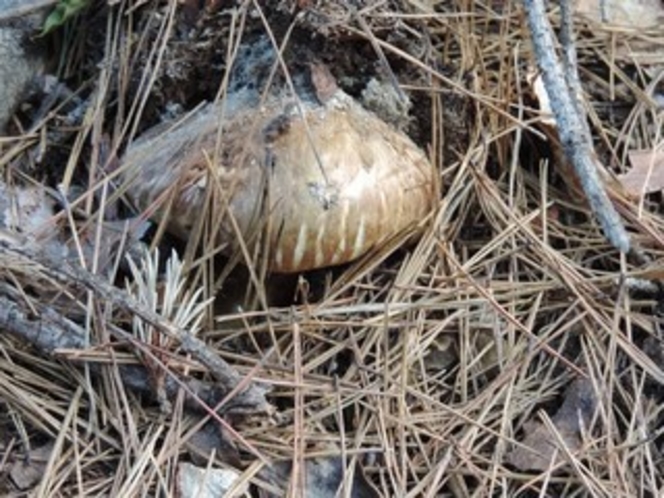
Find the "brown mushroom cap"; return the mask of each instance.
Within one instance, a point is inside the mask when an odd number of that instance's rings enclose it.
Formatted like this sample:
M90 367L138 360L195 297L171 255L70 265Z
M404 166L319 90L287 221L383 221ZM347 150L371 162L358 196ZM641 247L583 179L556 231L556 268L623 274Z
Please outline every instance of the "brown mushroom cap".
M130 146L123 161L128 195L140 209L155 209L154 218L166 217L168 229L184 238L204 211L207 185L213 187L221 211L218 239L230 252L236 248L237 233L233 228L229 214L234 218L244 240L250 240L261 230L268 230L269 268L276 272L295 272L344 263L357 258L376 246L421 222L433 208L437 196L434 170L423 152L406 136L367 111L340 90L323 104L274 98L263 106L239 110L222 120L222 106L213 106L166 130L151 133Z

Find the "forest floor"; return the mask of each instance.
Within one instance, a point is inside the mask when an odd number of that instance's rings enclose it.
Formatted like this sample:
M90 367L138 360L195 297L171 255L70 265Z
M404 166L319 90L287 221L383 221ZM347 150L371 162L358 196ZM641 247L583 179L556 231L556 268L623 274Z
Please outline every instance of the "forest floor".
M655 6L610 8L611 22L600 22L588 4L576 3L575 28L584 106L603 183L640 256L622 254L607 241L566 158L545 101L521 1L283 0L277 2L155 1L137 2L96 1L47 35L54 48L49 73L57 76L58 95L38 92L20 107L0 145L4 195L3 212L17 204L27 225L3 228L0 259L0 359L0 493L15 496L360 496L660 496L664 489L661 409L664 405L664 346L660 332L664 246L662 135L664 36ZM235 257L225 257L196 237L180 241L137 212L113 183L127 145L153 127L224 96L235 47L261 38L282 49L287 72L303 71L313 62L324 64L344 91L407 134L431 158L441 192L418 238L392 242L345 266L285 276L249 270ZM215 482L217 491L196 495L201 482ZM561 14L553 7L548 18L558 28Z

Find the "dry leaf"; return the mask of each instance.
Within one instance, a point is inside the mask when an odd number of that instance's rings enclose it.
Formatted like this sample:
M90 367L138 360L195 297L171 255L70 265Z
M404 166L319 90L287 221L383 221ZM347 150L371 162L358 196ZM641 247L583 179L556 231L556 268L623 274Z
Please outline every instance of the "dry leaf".
M53 443L48 443L40 447L34 449L30 451L26 458L22 458L9 466L9 474L15 486L21 490L26 490L33 487L38 484L43 476L46 467L53 450Z
M598 0L577 0L576 5L576 12L596 22L605 23L626 27L638 28L655 27L661 23L664 18L664 9L660 0L605 0L601 2Z
M54 205L51 199L47 197L45 190L41 187L30 187L10 186L0 181L0 227L7 230L34 239L42 237L49 237L54 234L55 229L50 221L54 213Z
M218 498L228 496L239 496L247 492L247 487L246 483L235 485L241 475L232 470L228 469L197 467L189 463L181 463L179 466L178 479L179 497L184 498L194 497L201 498ZM228 493L232 490L232 494Z
M344 468L343 461L340 457L320 458L306 459L303 479L305 484L305 489L300 491L292 481L292 462L282 462L263 468L259 474L261 478L283 491L290 489L296 491L295 495L315 498L334 498L338 496L347 496L351 498L373 498L379 495L366 478L359 464L355 466L351 481L349 474L349 469ZM340 490L347 491L345 495ZM344 488L344 484L350 488Z
M108 267L113 265L118 253L133 250L148 228L150 223L137 218L119 221L104 221L100 224L90 223L80 230L76 239L63 231L60 224L55 221L55 203L48 195L44 186L10 186L0 180L0 229L5 237L17 241L57 259L66 259L76 265L80 260L80 253L88 266L97 268L98 272L103 273Z
M629 156L632 167L626 174L619 175L618 179L625 189L628 194L638 198L645 194L659 191L664 188L664 150L651 150L631 151Z
M588 426L594 414L596 406L596 397L592 383L586 379L578 379L572 383L565 393L564 401L561 407L551 419L559 435L552 434L548 427L539 421L525 423L525 429L526 435L519 446L515 446L506 456L506 461L521 470L545 471L564 461L562 449L558 445L558 441L562 440L569 451L574 452L580 448L582 431Z
M426 372L436 375L449 369L456 363L458 363L458 355L455 350L455 341L453 337L449 335L441 335L431 342L424 356L424 365Z

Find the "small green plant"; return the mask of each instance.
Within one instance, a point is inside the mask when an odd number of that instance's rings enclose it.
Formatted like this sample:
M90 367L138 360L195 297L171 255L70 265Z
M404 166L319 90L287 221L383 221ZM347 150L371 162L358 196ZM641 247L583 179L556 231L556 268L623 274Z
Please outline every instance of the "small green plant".
M43 26L42 36L47 34L66 23L70 19L78 14L89 4L89 0L60 0L56 6L46 19Z

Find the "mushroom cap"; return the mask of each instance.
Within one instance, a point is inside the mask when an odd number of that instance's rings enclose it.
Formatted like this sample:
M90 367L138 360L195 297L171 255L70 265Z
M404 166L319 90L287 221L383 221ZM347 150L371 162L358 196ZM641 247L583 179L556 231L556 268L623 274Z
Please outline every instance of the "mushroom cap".
M437 198L435 172L425 154L405 135L366 110L339 89L324 103L273 97L261 105L235 108L225 112L222 104L212 105L176 125L151 131L129 147L123 161L126 192L139 209L149 210L156 219L165 219L169 231L185 239L211 200L219 213L216 239L230 252L237 249L239 236L246 241L257 241L259 233L266 244L270 271L287 273L302 271L349 262L389 239L417 225L431 212Z

